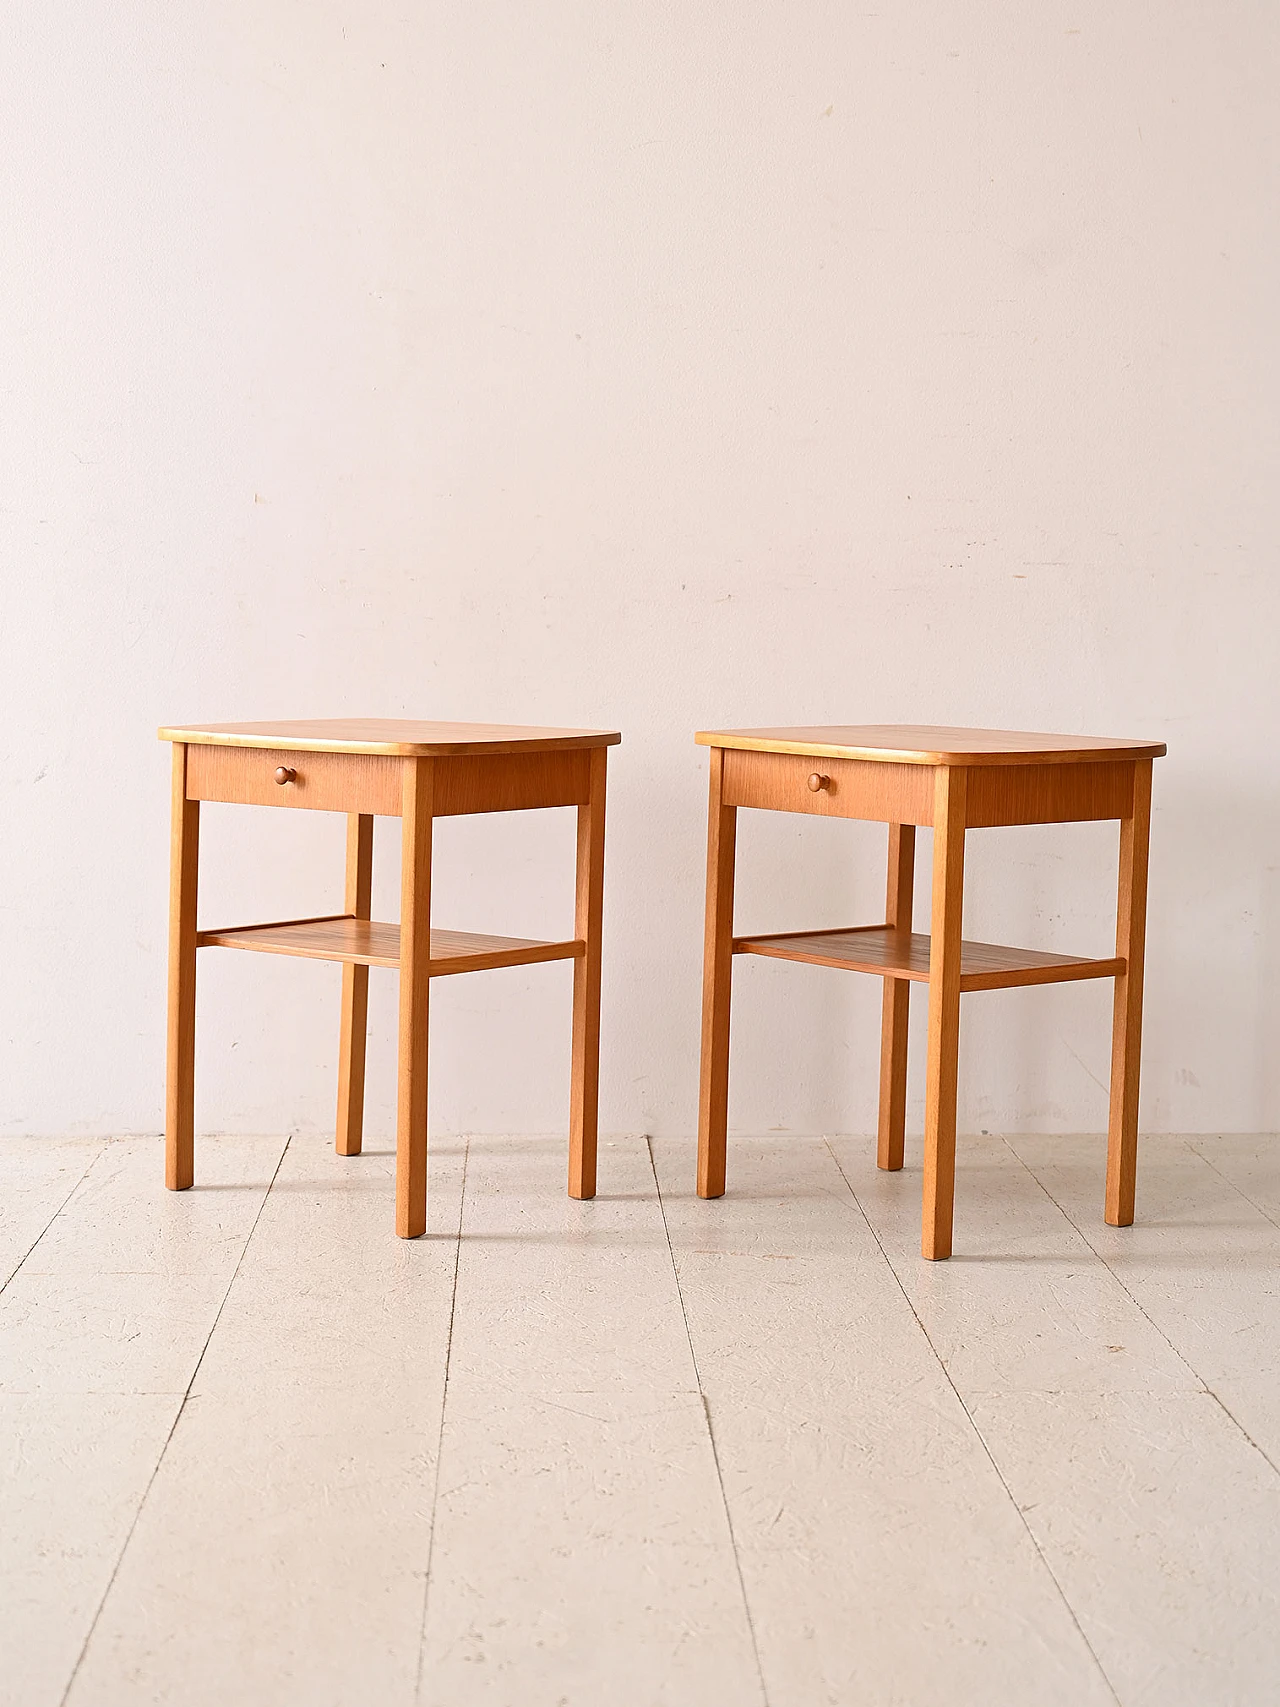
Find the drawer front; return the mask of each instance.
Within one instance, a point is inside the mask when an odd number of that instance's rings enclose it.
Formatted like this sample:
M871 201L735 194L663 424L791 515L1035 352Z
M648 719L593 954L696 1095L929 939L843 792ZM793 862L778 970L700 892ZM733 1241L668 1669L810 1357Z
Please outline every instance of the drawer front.
M932 825L935 771L933 766L886 763L731 749L724 749L723 796L725 805L894 823ZM823 787L811 790L808 779L816 775L826 779Z
M401 815L401 759L393 756L282 750L192 743L187 746L186 789L187 799L394 816ZM274 777L278 766L296 771L296 780L281 784Z

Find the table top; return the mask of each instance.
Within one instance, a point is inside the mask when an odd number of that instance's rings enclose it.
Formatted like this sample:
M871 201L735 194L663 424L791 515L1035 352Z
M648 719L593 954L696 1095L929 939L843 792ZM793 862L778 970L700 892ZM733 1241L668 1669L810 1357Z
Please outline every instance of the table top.
M416 757L528 753L600 747L620 743L620 732L533 726L438 722L411 720L344 718L210 724L194 726L162 726L158 738L175 742L292 750L355 753Z
M892 725L841 725L701 731L695 737L698 744L731 749L922 765L993 766L1145 759L1163 756L1167 750L1165 743L1132 739L934 726Z

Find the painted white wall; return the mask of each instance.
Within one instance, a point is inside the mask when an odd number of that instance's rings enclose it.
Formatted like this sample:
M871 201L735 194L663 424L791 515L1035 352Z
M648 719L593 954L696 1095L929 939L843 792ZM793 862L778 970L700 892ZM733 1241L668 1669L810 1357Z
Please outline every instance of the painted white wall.
M386 4L231 0L213 9L109 0L15 0L0 63L0 574L0 1128L22 1132L155 1131L161 1123L169 753L153 737L158 722L352 713L613 726L602 1111L606 1129L691 1133L695 1120L706 764L694 728L777 722L936 721L1167 738L1157 769L1143 1123L1155 1131L1280 1128L1280 763L1277 759L1278 10L1271 0L833 4ZM325 1128L333 1121L338 969L213 952L201 957L198 1117L203 1130ZM817 968L738 962L732 1121L737 1130L873 1130L880 986ZM566 1118L569 971L553 966L438 983L434 987L433 1129L554 1131ZM1105 1122L1110 986L1084 986L973 997L965 1004L961 1123L968 1128L1099 1129ZM1115 828L1089 825L971 836L968 935L1105 953L1114 909ZM572 824L561 814L446 822L438 831L437 921L462 927L559 934L570 918ZM882 905L883 830L750 814L742 821L739 927L781 929L875 919ZM206 810L202 910L206 923L326 911L340 897L343 824L334 817ZM375 973L370 1129L392 1129L394 976ZM380 908L395 908L394 825L378 826Z

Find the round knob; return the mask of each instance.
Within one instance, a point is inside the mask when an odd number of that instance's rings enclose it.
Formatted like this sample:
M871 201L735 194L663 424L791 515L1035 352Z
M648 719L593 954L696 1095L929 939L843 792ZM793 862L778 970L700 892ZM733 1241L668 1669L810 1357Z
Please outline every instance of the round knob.
M808 777L807 785L810 791L816 793L830 788L831 780L830 776L814 773Z
M282 786L296 781L297 775L296 769L281 765L275 770L274 775L276 783Z

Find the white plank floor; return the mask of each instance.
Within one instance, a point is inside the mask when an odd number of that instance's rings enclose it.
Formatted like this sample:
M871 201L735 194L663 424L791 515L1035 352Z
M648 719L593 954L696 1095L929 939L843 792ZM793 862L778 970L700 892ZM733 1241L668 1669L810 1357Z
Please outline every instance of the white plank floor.
M709 1205L692 1196L692 1145L631 1140L605 1145L595 1203L566 1199L562 1141L444 1141L432 1151L430 1234L409 1244L392 1236L392 1159L385 1148L345 1161L316 1139L203 1140L194 1192L165 1194L155 1140L0 1142L0 1703L5 1707L243 1706L518 1707L1040 1707L1211 1707L1280 1701L1280 1138L1147 1140L1134 1229L1101 1222L1102 1140L982 1138L962 1143L955 1259L937 1266L919 1260L919 1154L900 1176L878 1174L868 1140L739 1139L731 1147L729 1196Z

